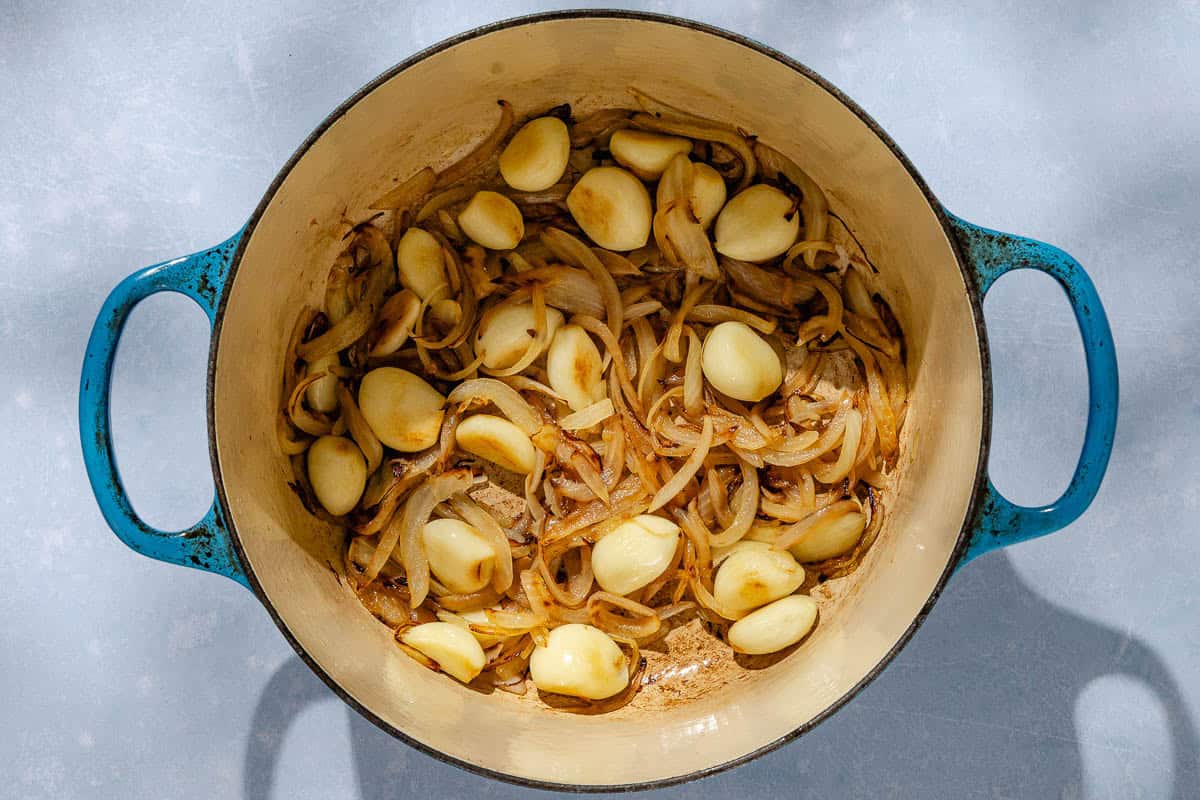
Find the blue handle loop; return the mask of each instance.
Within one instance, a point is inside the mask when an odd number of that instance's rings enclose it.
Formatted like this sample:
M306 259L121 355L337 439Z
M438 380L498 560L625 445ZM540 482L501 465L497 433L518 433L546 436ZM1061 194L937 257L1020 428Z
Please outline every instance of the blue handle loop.
M118 537L134 551L155 559L223 574L249 588L249 583L233 549L216 500L200 522L184 530L171 533L154 528L137 517L120 479L113 452L110 412L110 385L116 349L129 313L139 302L157 292L172 291L187 295L200 305L212 324L228 271L242 231L214 248L145 268L124 279L110 294L99 313L88 342L82 370L79 406L80 430L84 459L90 483L105 520Z
M961 564L991 550L1049 534L1070 524L1087 509L1100 488L1113 446L1118 410L1118 371L1111 329L1094 285L1080 264L1064 251L1042 242L982 228L949 214L952 227L968 265L973 268L980 294L985 294L1001 275L1016 269L1037 269L1053 277L1064 288L1081 332L1088 374L1089 408L1082 451L1069 486L1057 500L1040 507L1019 506L1005 499L988 478L974 531Z

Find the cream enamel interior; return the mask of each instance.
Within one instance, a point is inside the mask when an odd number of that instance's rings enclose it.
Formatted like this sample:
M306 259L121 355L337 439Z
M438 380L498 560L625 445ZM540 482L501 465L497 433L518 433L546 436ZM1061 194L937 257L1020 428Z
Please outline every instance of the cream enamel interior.
M372 90L327 129L287 175L254 229L232 283L219 334L213 392L217 458L232 521L261 588L292 636L336 683L384 722L429 747L476 766L521 778L564 784L611 785L671 779L738 759L796 730L843 697L878 664L912 624L951 559L973 492L983 421L982 365L972 308L951 247L927 200L900 161L861 119L820 86L785 64L746 46L703 31L656 21L621 18L545 19L489 32L430 55ZM883 533L860 569L842 584L808 642L779 663L731 686L713 685L700 700L644 714L633 708L612 716L584 717L551 711L504 695L481 696L424 669L391 645L388 631L368 614L325 564L337 561L335 535L308 516L287 486L288 464L275 445L274 423L285 340L301 304L319 305L328 268L340 246L330 225L341 217L366 218L365 204L426 163L446 164L494 124L497 97L512 101L520 113L568 101L578 110L630 103L630 84L696 113L736 122L796 160L827 190L833 209L849 223L882 271L907 336L912 393L898 486Z

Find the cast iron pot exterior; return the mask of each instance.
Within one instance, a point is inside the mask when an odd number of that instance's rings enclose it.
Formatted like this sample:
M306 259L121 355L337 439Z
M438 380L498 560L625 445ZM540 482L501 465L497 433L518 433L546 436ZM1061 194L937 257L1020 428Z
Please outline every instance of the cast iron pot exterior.
M393 68L351 97L321 124L282 169L245 227L224 243L205 251L134 272L113 290L100 312L85 354L80 394L80 427L86 466L100 508L115 533L134 550L150 557L226 575L254 592L304 661L349 704L389 733L424 751L475 772L526 785L581 791L648 788L692 779L743 763L805 732L849 700L882 669L915 632L955 569L988 550L1050 533L1071 523L1086 509L1098 490L1111 450L1117 415L1117 370L1110 328L1092 282L1074 258L1049 245L971 225L944 210L900 150L864 111L813 72L780 53L741 36L683 19L622 11L569 11L519 18L480 28L429 48ZM483 760L432 741L416 729L416 723L398 724L366 697L371 692L334 673L329 656L315 657L296 632L298 612L280 611L281 593L277 585L272 598L248 551L245 536L257 536L253 526L238 530L239 501L230 498L240 487L226 483L231 456L218 442L218 355L234 282L259 225L294 169L341 120L379 88L440 54L495 36L537 35L539 25L575 26L584 31L649 31L666 38L711 37L711 43L753 63L783 66L831 96L890 151L924 199L946 237L962 276L961 301L974 329L978 363L967 396L979 395L978 418L969 421L979 440L970 444L970 491L953 546L907 624L854 683L813 713L798 714L791 729L718 756L705 753L679 773L669 767L597 779L595 772L547 771L515 754L512 767L498 756ZM175 291L193 298L205 311L213 325L207 386L209 439L217 495L206 517L186 531L164 533L138 519L120 483L111 446L109 388L116 347L129 311L144 298L161 291ZM982 320L982 298L995 280L1009 270L1034 268L1052 275L1066 291L1082 333L1089 380L1089 411L1082 454L1068 489L1058 501L1035 509L1013 505L997 492L986 475L991 416L991 389L986 334ZM443 678L425 690L459 692L473 713L481 702ZM414 670L393 679L422 682ZM318 536L310 542L309 558L317 559ZM267 331L262 336L283 339L287 330ZM603 731L583 728L582 736L604 736ZM919 450L906 431L907 450ZM720 113L700 108L698 112L720 117ZM549 718L537 717L538 724L550 726ZM786 661L771 670L787 670Z

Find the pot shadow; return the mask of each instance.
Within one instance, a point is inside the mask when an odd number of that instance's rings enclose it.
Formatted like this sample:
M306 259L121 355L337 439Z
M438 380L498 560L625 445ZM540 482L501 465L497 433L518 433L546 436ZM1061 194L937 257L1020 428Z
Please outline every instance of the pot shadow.
M725 790L760 795L806 788L805 796L903 797L956 795L1081 797L1084 769L1073 714L1080 694L1096 679L1110 675L1125 676L1146 686L1162 706L1171 750L1172 799L1190 797L1200 777L1200 742L1177 685L1160 658L1141 640L1050 604L1023 585L1006 554L995 554L972 564L956 577L916 637L875 682L839 712L802 738L746 766L707 779L701 786L666 789L649 794L674 796ZM523 791L437 764L376 728L359 714L348 711L356 781L362 800L415 796L516 796ZM256 707L244 759L243 786L245 800L269 798L287 729L306 707L329 697L327 689L298 658L290 658L269 680Z

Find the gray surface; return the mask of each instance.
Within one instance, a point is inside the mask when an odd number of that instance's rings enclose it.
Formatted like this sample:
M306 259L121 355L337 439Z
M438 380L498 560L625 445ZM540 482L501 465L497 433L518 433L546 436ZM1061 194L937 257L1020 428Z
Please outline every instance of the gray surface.
M752 35L799 58L851 94L891 132L947 206L970 220L1058 243L1087 265L1108 305L1122 361L1123 406L1111 474L1090 514L1066 532L979 560L957 576L919 635L877 682L813 734L749 766L662 796L1153 798L1200 796L1195 719L1200 719L1198 472L1200 429L1196 225L1200 215L1200 7L1195 3L1078 3L1049 8L839 2L801 5L760 0L722 12L702 3L658 2L649 8L701 18ZM43 798L511 797L521 791L444 766L391 740L343 707L296 659L255 600L228 580L139 559L107 532L83 478L75 418L77 372L87 332L106 292L132 269L217 242L240 226L283 160L322 117L358 86L419 47L483 22L535 9L519 2L359 3L336 13L326 3L178 5L75 1L6 4L0 12L0 415L5 424L0 483L0 796ZM199 516L211 494L202 415L206 322L187 300L165 296L135 312L118 361L115 398L120 459L138 506L152 522L183 527ZM1048 278L1021 274L1001 281L987 302L998 386L993 476L1015 501L1048 500L1065 484L1081 438L1085 394L1080 346L1065 304Z

